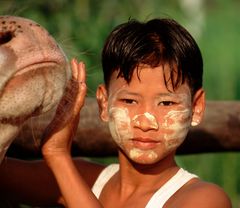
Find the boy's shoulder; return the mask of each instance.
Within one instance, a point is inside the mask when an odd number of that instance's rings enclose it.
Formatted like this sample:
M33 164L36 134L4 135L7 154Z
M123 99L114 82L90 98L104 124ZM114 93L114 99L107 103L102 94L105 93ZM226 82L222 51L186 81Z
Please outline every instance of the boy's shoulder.
M231 208L231 202L229 198L222 188L214 184L203 181L199 179L192 179L192 180L183 186L175 195L170 198L166 205L168 205L165 207L177 207L182 208L180 207L189 208L203 208L201 207L208 208Z

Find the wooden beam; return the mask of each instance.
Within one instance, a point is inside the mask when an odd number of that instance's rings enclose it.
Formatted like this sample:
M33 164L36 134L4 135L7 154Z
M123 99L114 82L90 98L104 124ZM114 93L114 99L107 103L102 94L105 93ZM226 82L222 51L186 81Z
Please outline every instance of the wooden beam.
M209 152L238 151L240 150L240 102L234 101L208 101L207 103L205 116L203 122L198 126L191 129L185 141L178 151L177 154L188 154ZM98 107L95 98L87 98L84 107L81 112L81 118L77 134L74 140L72 151L74 156L111 156L116 155L116 147L112 140L106 124L100 121L98 114ZM22 158L26 158L40 156L40 151L39 146L41 135L46 126L50 121L54 113L53 111L39 117L33 118L25 124L21 132L8 151L8 155Z

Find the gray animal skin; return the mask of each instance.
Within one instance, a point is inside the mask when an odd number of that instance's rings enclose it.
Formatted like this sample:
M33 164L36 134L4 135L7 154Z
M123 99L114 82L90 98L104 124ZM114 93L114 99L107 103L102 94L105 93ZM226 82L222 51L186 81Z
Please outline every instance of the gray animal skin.
M39 115L53 109L60 99L63 93L67 81L70 75L69 66L65 55L54 39L45 29L35 22L31 20L19 17L9 16L0 16L0 164L9 146L17 135L22 126L30 117Z

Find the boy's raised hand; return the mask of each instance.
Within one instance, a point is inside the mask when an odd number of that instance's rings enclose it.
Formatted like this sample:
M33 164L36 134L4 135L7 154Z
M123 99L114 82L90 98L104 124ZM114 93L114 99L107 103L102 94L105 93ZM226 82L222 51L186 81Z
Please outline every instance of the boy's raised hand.
M78 63L74 58L71 62L72 73L72 77L67 86L65 93L60 102L57 108L56 113L53 119L45 130L42 142L42 151L44 158L55 177L61 192L61 196L59 196L58 202L69 208L77 208L84 204L84 207L96 208L102 207L100 203L91 190L88 184L78 171L73 161L70 153L72 141L78 127L80 111L84 103L84 99L86 94L85 73L85 67L82 62Z
M56 113L53 119L47 127L43 135L42 144L42 150L43 156L47 159L51 157L59 156L66 153L69 154L70 152L72 140L76 132L77 127L78 127L80 111L84 103L84 99L86 94L86 89L87 91L85 80L86 75L85 70L85 66L83 62L78 63L76 59L71 60L72 77L67 86L64 94L57 108Z

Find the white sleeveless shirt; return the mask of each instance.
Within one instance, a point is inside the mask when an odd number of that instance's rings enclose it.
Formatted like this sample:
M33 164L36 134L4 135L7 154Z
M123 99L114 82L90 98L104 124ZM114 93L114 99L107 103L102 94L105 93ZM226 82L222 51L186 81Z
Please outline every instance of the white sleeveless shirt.
M190 180L197 177L196 175L192 174L181 168L180 168L178 172L168 181L159 189L155 192L147 204L145 208L159 208L163 207L167 200L178 190L185 184ZM113 164L108 166L101 172L92 188L92 191L98 199L100 195L102 190L105 185L109 180L119 169L119 164Z

